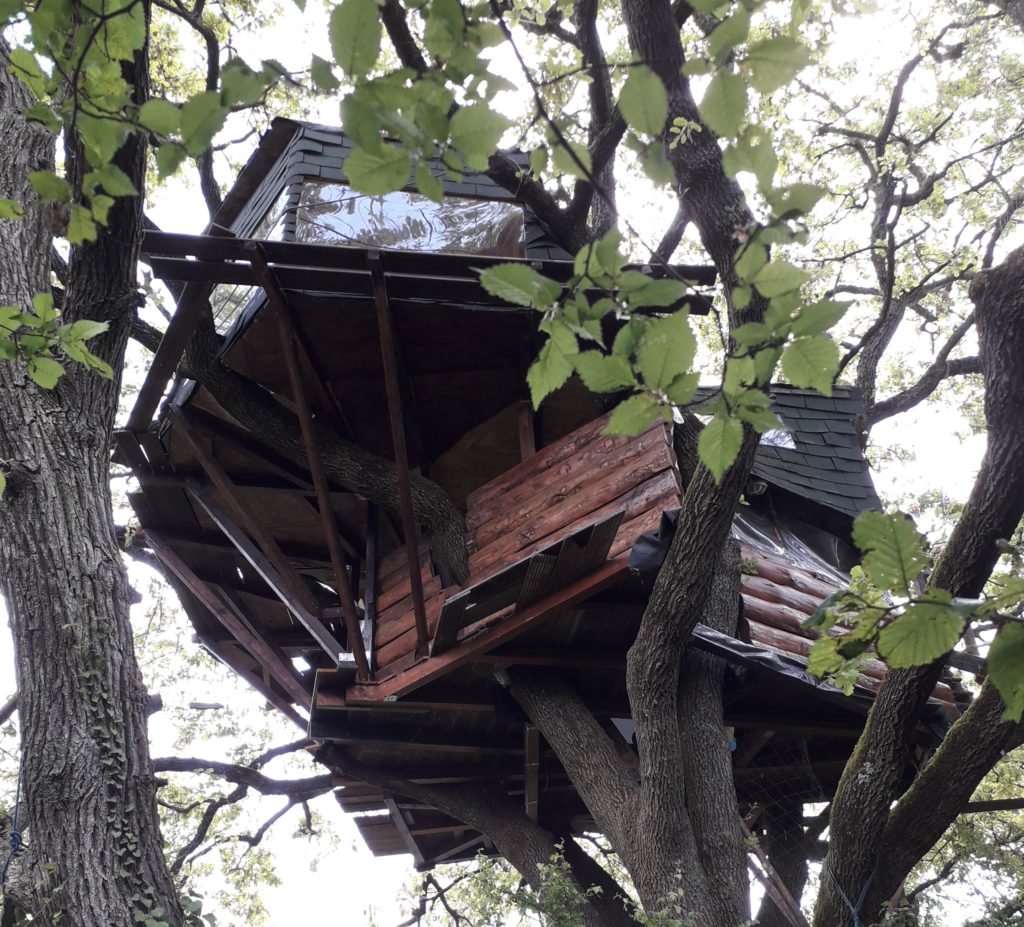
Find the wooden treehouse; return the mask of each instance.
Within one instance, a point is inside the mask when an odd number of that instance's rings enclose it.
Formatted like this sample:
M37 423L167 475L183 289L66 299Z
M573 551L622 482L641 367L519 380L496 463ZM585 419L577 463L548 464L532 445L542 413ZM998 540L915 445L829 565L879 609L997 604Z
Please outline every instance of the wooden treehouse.
M133 468L141 489L132 496L143 543L156 553L205 647L317 740L334 742L359 763L417 782L499 781L532 817L580 832L593 825L559 762L494 678L501 667L532 664L563 672L606 726L628 746L632 733L624 668L654 574L629 566L635 543L680 504L681 484L670 427L660 422L633 439L604 436L606 406L572 380L533 415L525 398L525 372L536 352L538 313L503 304L479 288L476 270L496 261L528 260L556 279L572 275L572 263L522 204L481 174L443 182L447 198L438 206L410 190L373 198L353 194L340 171L347 143L337 130L277 119L204 235L146 234L143 251L157 277L183 285L178 306L119 443L119 457ZM692 644L726 659L726 722L735 729L735 782L743 803L830 796L885 669L869 663L851 698L807 675L803 664L813 637L803 623L855 562L847 541L853 516L879 504L851 422L861 407L855 392L838 389L832 398L781 386L772 397L789 430L762 441L746 508L734 524L745 558L738 639L698 626ZM467 858L488 846L485 836L437 811L339 775L337 796L375 854L411 853L420 866ZM301 461L241 425L201 385L171 377L208 301L215 310L223 364L270 392L299 422L307 452ZM362 450L394 462L402 505L388 512L330 480L315 435L321 422ZM413 513L410 484L429 476L464 512L471 575L460 587ZM951 690L940 685L933 698L933 726L957 713ZM707 288L715 279L710 267L681 267L682 275ZM942 734L920 729L921 748Z

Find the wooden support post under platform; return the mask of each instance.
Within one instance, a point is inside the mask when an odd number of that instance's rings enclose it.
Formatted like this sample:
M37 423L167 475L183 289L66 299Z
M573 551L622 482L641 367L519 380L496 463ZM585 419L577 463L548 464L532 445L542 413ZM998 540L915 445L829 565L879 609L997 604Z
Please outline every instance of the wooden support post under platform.
M396 349L390 308L379 252L367 252L367 261L371 274L380 337L387 398L399 488L400 504L408 563L417 638L417 653L422 656L428 655L429 640L419 554L418 533L411 495L411 486L396 356Z
M305 707L309 705L311 695L297 677L295 669L274 644L265 638L207 586L162 538L159 533L150 529L146 534L148 544L163 566L181 581L227 630L270 674L295 702ZM208 647L211 641L204 640Z
M385 794L384 803L389 812L393 824L400 834L407 849L413 857L416 866L423 866L425 862L424 856L416 842L404 817L404 813L398 806L392 795Z
M312 413L303 383L296 343L296 332L289 305L267 264L260 247L256 245L249 251L254 272L276 312L282 348L305 447L309 469L312 477L318 503L320 518L334 574L350 651L354 655L358 680L367 681L370 677L370 669L360 627L360 621L352 591L326 474L320 454Z
M525 813L534 822L538 821L539 803L540 736L540 732L536 726L528 723L524 727L524 744L525 760L524 764L525 786Z
M240 523L240 528L212 497L209 486L192 481L186 481L186 489L202 507L222 532L245 558L324 650L337 667L345 661L347 653L321 620L319 605L295 569L266 530L253 518L242 503L236 488L219 463L191 431L187 415L178 406L170 406L168 413L177 433L187 442L207 475Z
M525 460L536 453L536 436L534 412L531 401L523 400L518 404L517 415L518 433L521 459Z

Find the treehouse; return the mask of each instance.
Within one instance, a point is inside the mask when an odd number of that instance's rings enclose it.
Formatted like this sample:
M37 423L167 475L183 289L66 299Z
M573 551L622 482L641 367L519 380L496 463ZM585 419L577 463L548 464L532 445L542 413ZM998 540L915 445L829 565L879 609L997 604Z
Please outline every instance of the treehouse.
M456 180L435 166L446 197L438 205L410 188L382 196L359 196L344 181L345 138L334 129L277 119L203 235L147 233L142 250L155 275L178 289L178 305L117 447L140 484L131 499L141 527L135 541L154 551L194 625L198 641L316 740L332 743L355 763L408 782L498 782L534 818L577 833L593 826L564 769L497 680L503 667L540 665L565 676L624 750L633 749L624 667L684 489L670 425L660 421L633 438L604 435L609 406L572 379L534 414L526 398L526 372L538 348L538 313L501 302L478 285L478 269L506 261L529 262L554 279L569 279L574 266L526 205L486 176L469 173ZM849 697L808 675L804 664L814 635L804 625L821 601L847 581L851 519L879 503L852 422L862 408L854 390L837 389L831 398L780 385L771 398L789 430L765 435L735 533L743 548L742 616L736 638L698 624L691 644L726 661L726 721L735 731L735 781L742 802L828 799L886 669L869 662ZM485 835L400 793L363 784L339 767L337 795L375 854L411 853L421 867L468 857L489 846ZM210 305L219 334L220 385L172 377ZM957 710L951 690L941 684L917 740L925 750ZM713 268L681 265L673 271L695 284L690 310L706 312Z

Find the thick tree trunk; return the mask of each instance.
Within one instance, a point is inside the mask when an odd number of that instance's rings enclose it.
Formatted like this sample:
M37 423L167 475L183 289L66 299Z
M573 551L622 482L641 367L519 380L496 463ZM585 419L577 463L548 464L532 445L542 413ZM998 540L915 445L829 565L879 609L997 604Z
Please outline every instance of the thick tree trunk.
M67 373L52 392L31 384L21 364L0 363L0 461L8 476L7 492L0 501L0 585L10 613L15 650L25 803L34 864L49 871L48 882L39 886L38 901L48 920L69 927L135 927L137 914L162 908L161 920L180 925L182 916L163 857L147 738L147 697L134 654L126 576L114 538L108 482L109 449L120 384L69 362ZM0 47L0 195L27 204L26 216L19 222L4 222L0 242L0 304L31 306L32 295L49 291L52 209L33 203L26 172L53 167L54 138L19 115L33 101L7 69L6 47ZM140 211L138 200L119 200L111 212L111 233L72 254L64 317L110 321L110 331L93 342L96 351L119 372L136 299L135 264ZM144 142L132 139L118 156L118 164L141 187L145 156ZM129 69L141 93L146 86L143 56ZM68 163L72 179L81 167L77 152L69 145Z
M986 772L998 761L1015 730L1001 720L1001 703L990 683L957 723L911 790L890 814L907 757L909 737L921 707L937 682L944 660L925 667L890 672L871 711L866 728L840 783L832 810L827 870L832 873L819 896L815 922L822 927L841 927L854 919L835 887L855 899L865 890L864 913L872 916L898 886L916 860L938 839ZM970 290L975 304L982 370L985 378L988 445L971 495L930 580L930 585L967 599L979 595L999 555L999 540L1011 538L1024 512L1024 379L1020 362L1024 349L1024 247L1012 253L1002 265L978 275ZM918 812L913 819L900 810L910 806ZM920 852L909 862L908 846ZM924 782L932 783L930 792L922 792Z

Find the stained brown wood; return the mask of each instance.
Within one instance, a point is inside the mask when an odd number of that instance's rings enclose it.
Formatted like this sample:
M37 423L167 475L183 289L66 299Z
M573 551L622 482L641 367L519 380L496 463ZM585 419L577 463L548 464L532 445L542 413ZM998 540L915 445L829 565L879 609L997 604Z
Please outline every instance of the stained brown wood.
M572 606L623 578L628 570L626 557L622 556L607 562L597 570L537 602L498 625L485 637L463 641L442 655L422 662L409 672L374 686L354 686L345 694L348 701L355 704L377 702L393 696L401 697L469 662L477 654L493 649L552 616L561 610Z

